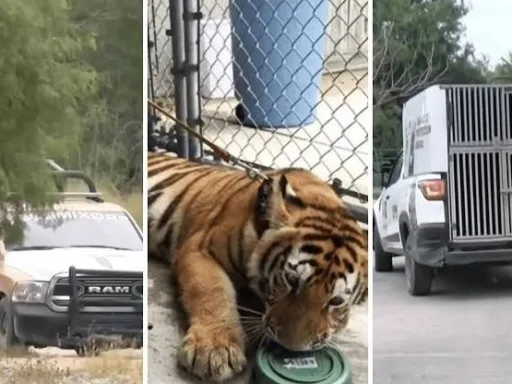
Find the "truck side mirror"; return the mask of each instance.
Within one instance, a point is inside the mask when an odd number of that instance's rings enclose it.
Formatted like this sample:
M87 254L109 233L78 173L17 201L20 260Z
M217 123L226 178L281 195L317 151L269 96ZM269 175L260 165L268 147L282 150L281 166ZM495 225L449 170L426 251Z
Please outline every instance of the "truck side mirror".
M383 171L381 175L381 187L384 188L388 186L389 178L389 172L387 172Z
M381 187L384 188L388 186L390 174L392 170L393 165L391 161L384 161L381 166Z

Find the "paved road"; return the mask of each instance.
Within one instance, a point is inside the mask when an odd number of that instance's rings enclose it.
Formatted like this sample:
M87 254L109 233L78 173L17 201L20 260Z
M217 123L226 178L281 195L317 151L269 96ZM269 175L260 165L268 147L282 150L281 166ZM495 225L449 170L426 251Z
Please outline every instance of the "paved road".
M374 274L374 384L440 383L447 384L512 384L512 267L488 267L456 269L445 271L434 280L432 295L427 297L412 297L406 292L403 256L394 260L395 272Z

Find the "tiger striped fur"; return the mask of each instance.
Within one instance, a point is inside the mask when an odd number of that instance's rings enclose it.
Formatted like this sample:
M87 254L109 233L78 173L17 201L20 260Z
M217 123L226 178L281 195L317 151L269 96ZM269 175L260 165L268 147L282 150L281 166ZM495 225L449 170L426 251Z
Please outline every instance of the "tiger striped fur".
M238 287L250 287L263 301L266 309L261 324L266 336L291 350L315 349L324 346L334 334L347 326L351 306L367 300L367 238L359 224L348 212L343 202L326 183L308 171L293 168L267 172L268 181L262 182L250 179L245 172L231 168L185 160L165 154L150 154L148 160L148 189L149 241L150 253L170 263L175 272L182 302L189 318L189 326L178 356L178 364L198 377L212 381L223 381L241 372L246 364L244 334L236 301Z

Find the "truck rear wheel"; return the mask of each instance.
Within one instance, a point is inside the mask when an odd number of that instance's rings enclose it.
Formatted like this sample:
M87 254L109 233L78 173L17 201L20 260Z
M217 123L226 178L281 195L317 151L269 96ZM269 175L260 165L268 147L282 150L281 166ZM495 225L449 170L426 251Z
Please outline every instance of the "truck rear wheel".
M430 294L432 282L434 277L434 270L430 267L419 263L413 258L411 248L411 237L407 238L405 246L405 272L408 292L413 296L425 296Z
M375 270L378 272L389 272L393 270L392 254L385 252L382 247L381 240L377 225L374 225L373 235L374 239L373 244L374 252L374 256Z

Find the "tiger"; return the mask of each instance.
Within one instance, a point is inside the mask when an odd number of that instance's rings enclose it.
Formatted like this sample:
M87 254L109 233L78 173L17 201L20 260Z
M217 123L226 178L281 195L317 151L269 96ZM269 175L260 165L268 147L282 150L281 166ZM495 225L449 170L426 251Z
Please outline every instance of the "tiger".
M247 364L246 349L247 342L237 302L237 295L242 287L251 290L262 302L261 328L266 338L291 351L315 350L326 346L336 334L347 327L351 307L366 302L368 295L368 261L367 236L361 226L349 212L344 202L327 183L306 169L290 168L262 172L263 180L255 179L238 168L185 159L165 153L149 153L148 159L148 244L150 255L167 262L173 268L180 299L188 319L188 326L177 356L178 365L198 378L216 382L221 382L240 374Z

